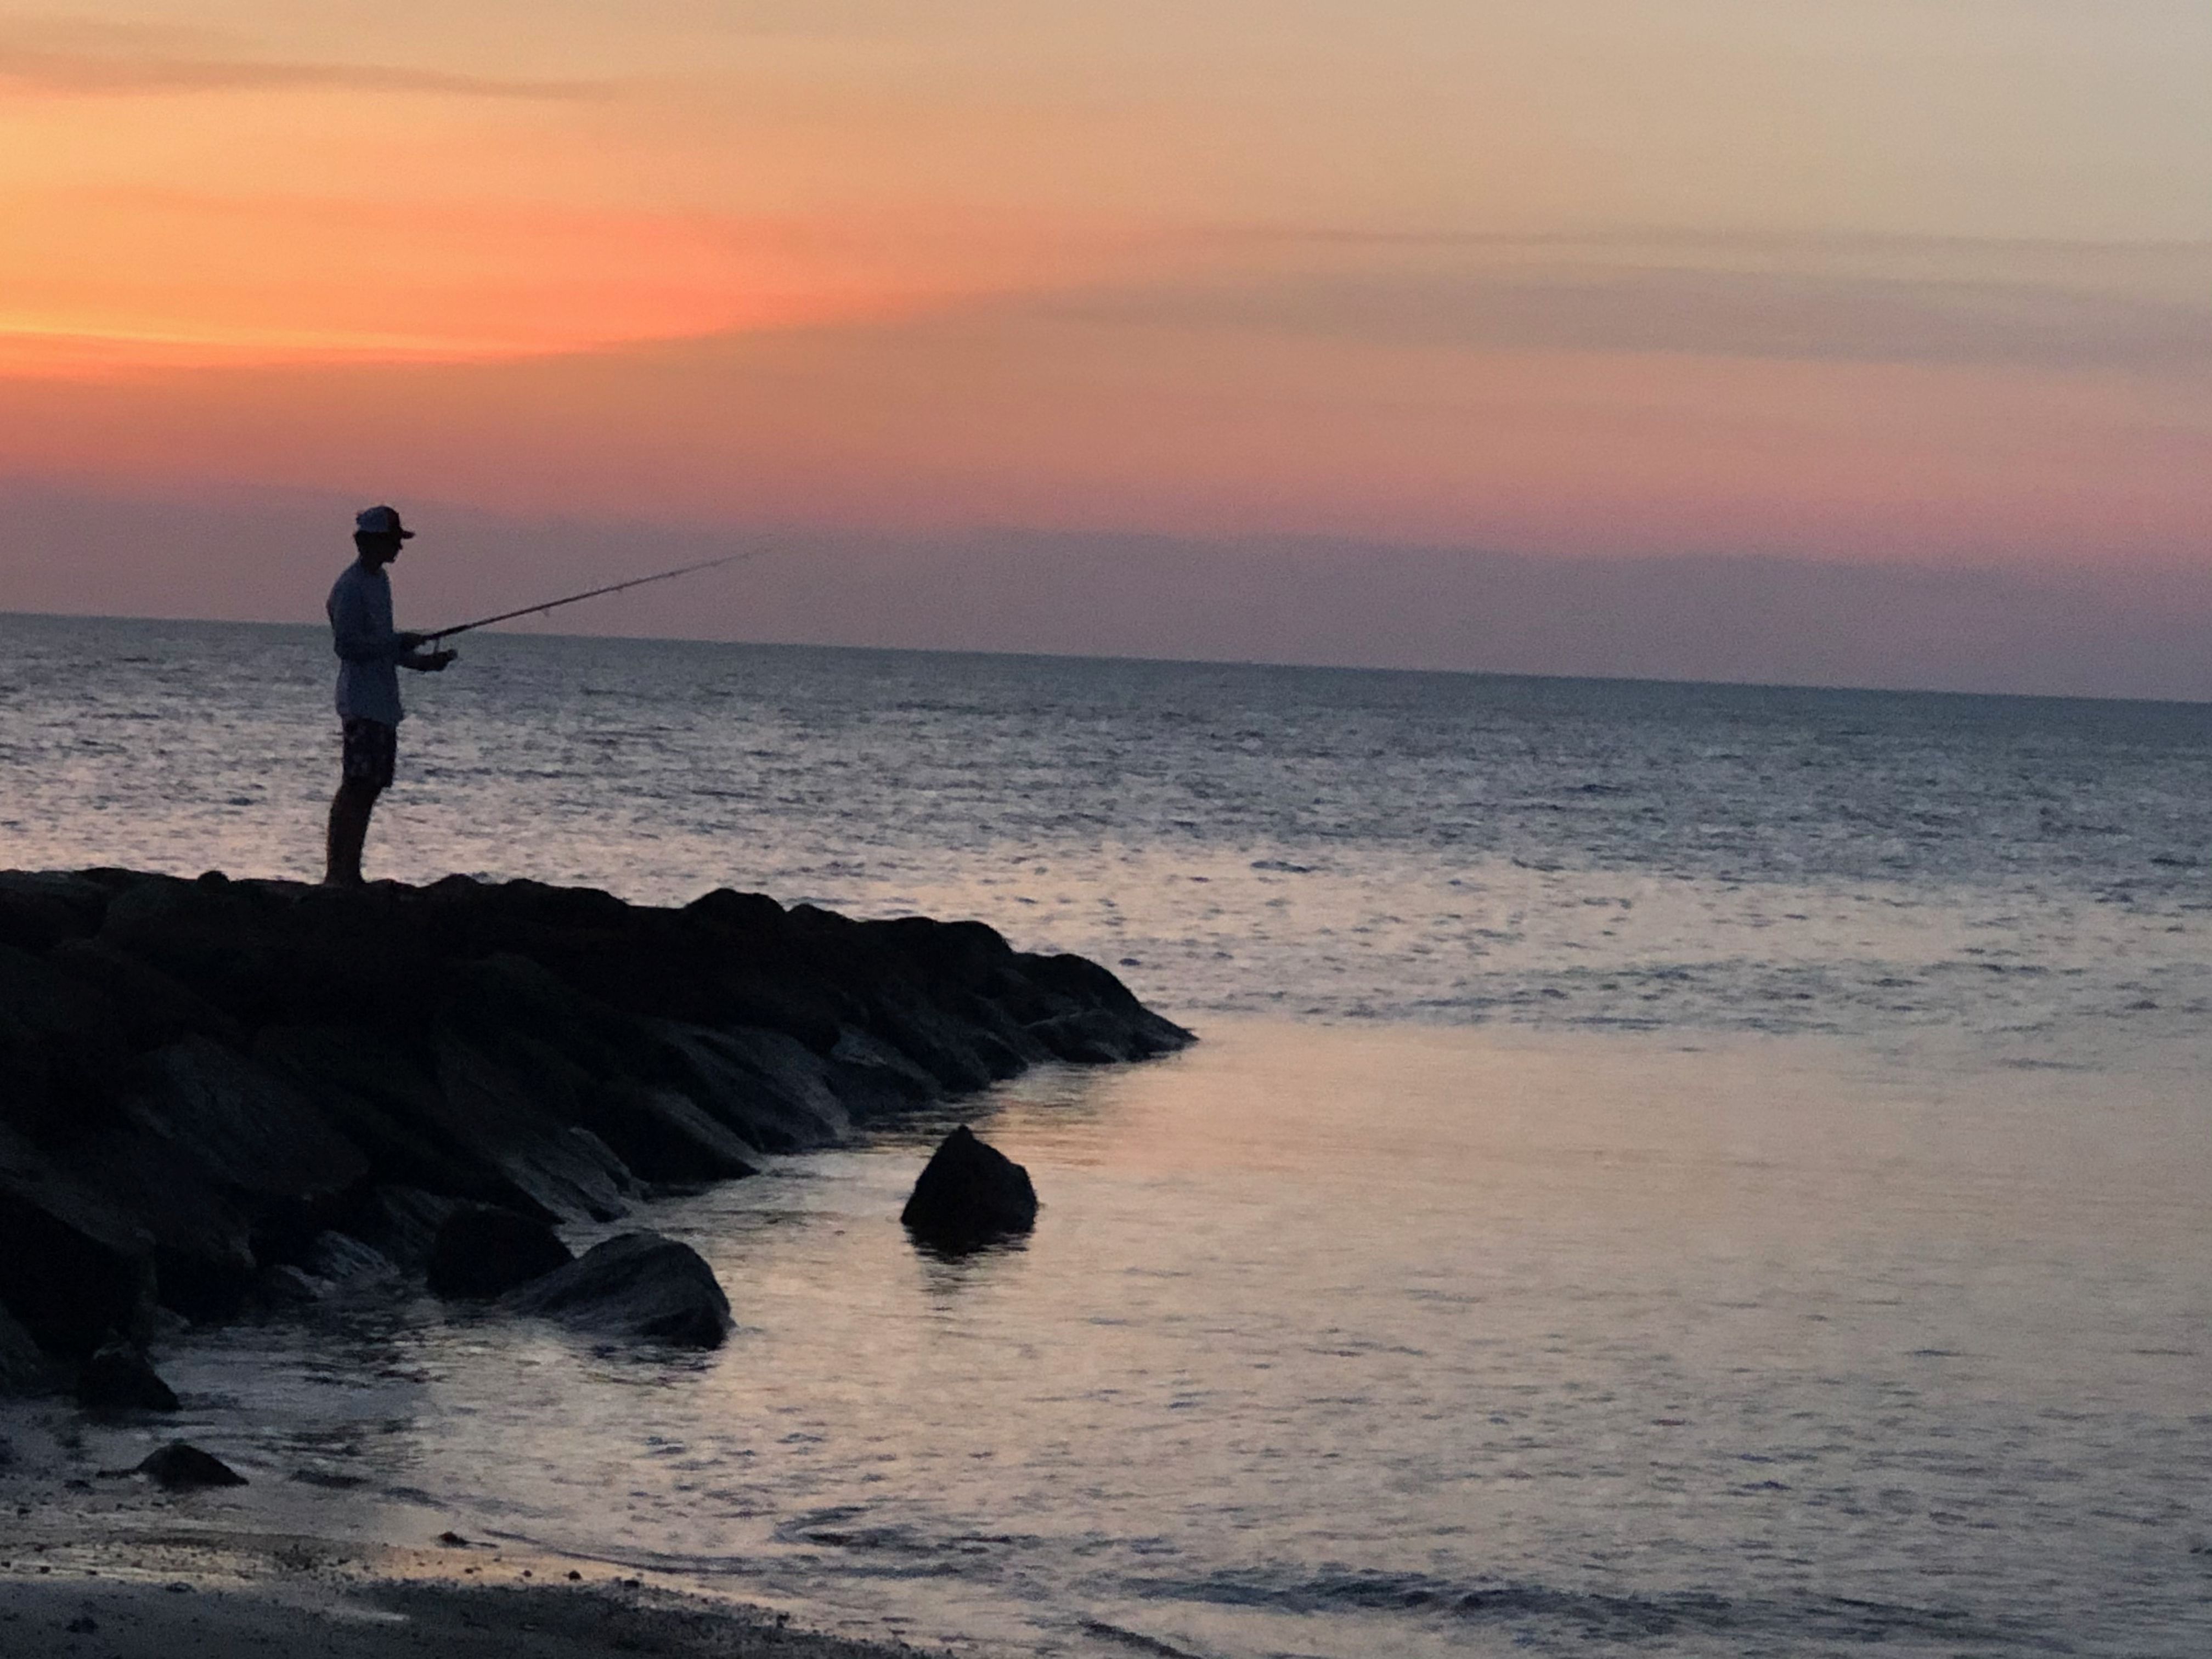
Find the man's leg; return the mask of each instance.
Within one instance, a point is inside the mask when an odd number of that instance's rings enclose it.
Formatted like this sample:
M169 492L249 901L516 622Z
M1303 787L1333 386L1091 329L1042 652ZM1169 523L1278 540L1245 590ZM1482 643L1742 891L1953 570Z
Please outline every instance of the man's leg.
M347 776L342 781L331 801L327 832L325 884L358 886L364 883L362 866L366 837L375 803L381 793L381 786L371 780Z
M362 719L347 719L343 725L342 783L332 800L326 836L326 885L360 886L363 882L362 861L369 821L379 796L392 781L396 753L396 728L380 722Z

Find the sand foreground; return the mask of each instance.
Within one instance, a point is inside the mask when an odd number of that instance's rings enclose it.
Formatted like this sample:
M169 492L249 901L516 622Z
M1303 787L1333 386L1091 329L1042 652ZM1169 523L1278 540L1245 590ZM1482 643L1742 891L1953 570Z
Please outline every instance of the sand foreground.
M451 1565L296 1540L140 1538L105 1540L96 1552L50 1546L9 1556L0 1573L0 1651L15 1659L80 1655L88 1659L237 1659L260 1653L290 1659L402 1659L403 1655L465 1659L529 1655L534 1659L588 1659L613 1655L716 1656L716 1659L886 1659L921 1650L805 1631L770 1609L692 1598L618 1577L593 1584L554 1580L499 1559L461 1578L405 1576L414 1570L453 1571Z

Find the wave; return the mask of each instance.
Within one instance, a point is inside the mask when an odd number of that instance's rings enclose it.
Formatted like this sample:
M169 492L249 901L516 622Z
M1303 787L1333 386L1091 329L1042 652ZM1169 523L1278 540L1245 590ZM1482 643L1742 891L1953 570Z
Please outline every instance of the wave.
M1130 1582L1125 1588L1149 1601L1188 1601L1302 1613L1393 1613L1520 1627L1536 1641L1547 1633L1585 1643L1631 1644L1670 1638L1726 1636L1743 1640L1952 1646L1964 1642L2004 1652L2057 1652L2064 1647L2028 1628L1954 1608L1930 1607L1837 1595L1733 1596L1701 1589L1619 1592L1508 1581L1457 1583L1425 1575L1349 1569L1307 1574L1232 1569L1193 1578L1156 1577Z

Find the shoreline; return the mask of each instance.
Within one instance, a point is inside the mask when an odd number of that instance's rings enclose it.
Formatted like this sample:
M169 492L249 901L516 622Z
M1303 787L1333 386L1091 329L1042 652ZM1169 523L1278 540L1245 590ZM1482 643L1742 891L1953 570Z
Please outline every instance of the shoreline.
M142 1414L87 1416L56 1401L0 1401L0 1651L13 1656L97 1656L97 1659L229 1659L259 1651L330 1659L490 1658L522 1653L564 1659L643 1653L683 1659L890 1659L949 1653L881 1634L841 1633L809 1622L808 1611L712 1594L687 1580L632 1565L568 1556L501 1537L464 1537L428 1509L414 1524L352 1533L329 1527L325 1492L257 1465L246 1488L166 1492L127 1470L103 1468L88 1437L108 1443L149 1426Z
M331 1659L402 1659L402 1656L502 1659L520 1653L549 1659L645 1653L702 1659L886 1659L949 1651L842 1636L796 1625L787 1615L755 1604L714 1602L619 1578L600 1583L541 1582L509 1563L477 1578L402 1574L403 1553L355 1550L315 1540L268 1540L261 1575L240 1569L238 1540L226 1551L226 1570L195 1569L176 1540L153 1536L118 1542L137 1555L125 1565L88 1569L69 1564L29 1577L15 1564L0 1571L0 1647L24 1656L95 1653L106 1659L233 1659L257 1650Z

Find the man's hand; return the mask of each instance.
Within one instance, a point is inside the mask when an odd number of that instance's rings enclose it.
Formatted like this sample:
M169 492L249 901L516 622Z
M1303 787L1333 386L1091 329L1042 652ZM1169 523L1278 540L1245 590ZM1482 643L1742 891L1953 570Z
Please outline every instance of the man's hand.
M412 653L416 651L425 643L426 636L419 633L400 632L395 635L396 644L402 653Z
M457 658L457 653L450 649L440 649L419 659L418 665L422 672L441 672Z

